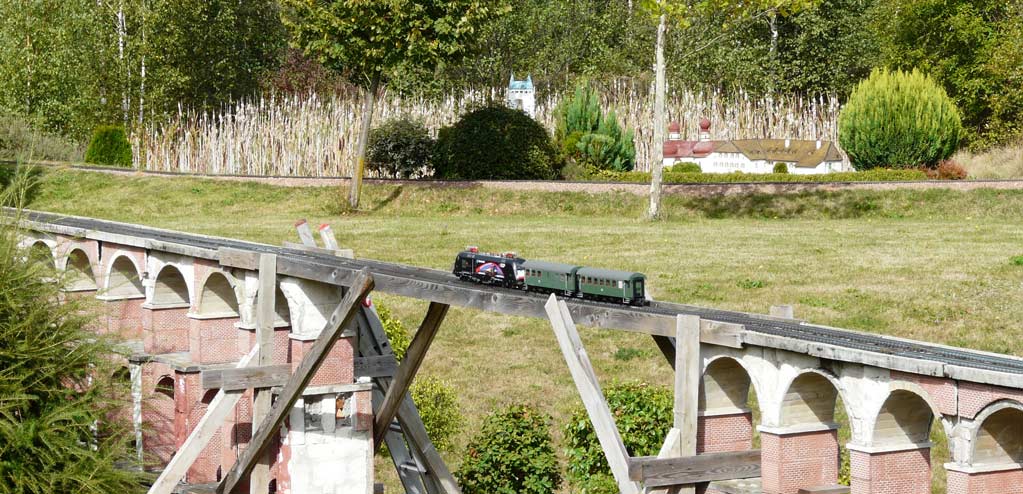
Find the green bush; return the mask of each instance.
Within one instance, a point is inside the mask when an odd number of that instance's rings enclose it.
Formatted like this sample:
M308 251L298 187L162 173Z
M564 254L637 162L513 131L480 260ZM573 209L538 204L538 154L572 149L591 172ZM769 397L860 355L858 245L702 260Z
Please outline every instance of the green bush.
M856 170L867 170L879 167L899 168L934 167L941 161L951 156L957 149L963 132L959 111L943 89L928 76L916 70L910 72L877 70L857 86L839 115L839 140Z
M441 178L473 180L486 179L554 179L560 168L556 152L545 129L524 112L501 106L492 106L473 111L465 115L453 126L440 129L434 162L437 176Z
M892 170L888 169L873 169L860 172L839 172L823 174L805 175L773 173L767 174L757 174L737 172L729 173L678 173L674 171L665 172L662 179L664 183L720 183L775 182L810 183L829 182L859 182L912 181L925 180L929 177L924 171L917 169ZM649 172L613 172L605 171L592 171L579 179L598 181L608 181L634 183L649 183L651 176Z
M128 167L132 166L132 151L123 127L114 125L100 126L96 128L85 155L85 162L93 164L121 166Z
M530 406L511 406L490 414L485 420L479 433L469 442L460 467L456 474L464 494L515 494L519 493L538 494L554 493L562 482L557 458L553 447L550 428L551 418Z
M642 383L615 383L604 390L608 405L630 456L644 456L657 454L672 424L672 395L669 389ZM566 454L568 458L568 478L575 486L592 494L617 494L618 490L585 409L580 405L573 412L569 421L563 429L567 445Z
M81 146L62 137L36 130L24 119L12 116L2 116L0 120L0 160L22 161L35 160L64 161L76 161L82 159L83 151Z
M397 360L400 362L403 358L411 341L411 336L401 320L393 316L388 308L384 305L379 303L375 303L375 307L379 318L390 343L391 348Z
M701 173L702 170L699 164L692 162L679 162L681 163L676 163L665 170L665 172L680 173Z
M432 155L435 144L434 140L430 137L428 129L421 123L402 118L391 120L372 130L369 137L367 156L367 168L383 177L408 179L415 177L432 175Z
M632 170L635 164L635 151L632 130L622 132L614 109L603 115L599 105L598 95L587 83L577 87L572 96L563 102L556 110L557 115L555 137L564 159L575 160L599 170L626 171Z
M783 162L776 162L773 167L772 172L775 174L788 174L789 172L788 165Z
M110 420L114 417L126 418L125 403L131 403L129 384L113 357L115 343L88 330L97 317L83 299L63 296L60 285L50 280L62 278L53 270L52 262L40 263L37 255L17 249L17 233L6 225L0 235L0 362L0 442L3 446L0 464L0 490L13 493L140 492L141 479L126 466L136 465L131 446L130 420Z
M448 452L453 451L453 439L464 428L464 419L459 409L457 401L457 394L454 387L437 378L426 376L421 376L416 378L410 390L413 399L423 420L429 438L436 448L441 451Z

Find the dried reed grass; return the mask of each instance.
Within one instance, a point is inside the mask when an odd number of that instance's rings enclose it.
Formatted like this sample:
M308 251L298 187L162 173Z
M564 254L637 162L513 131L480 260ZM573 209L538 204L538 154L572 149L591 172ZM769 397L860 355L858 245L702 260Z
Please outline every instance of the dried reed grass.
M1000 179L1023 178L1023 139L1015 143L997 147L977 153L964 149L960 151L953 157L953 161L958 162L967 172L969 178L988 179Z
M325 98L314 95L303 97L274 95L243 101L210 113L201 113L182 108L164 122L133 131L134 167L142 169L185 173L302 176L347 176L354 159L358 131L361 122L359 97L354 94L339 94ZM668 96L668 119L680 121L684 138L697 139L697 122L705 116L712 120L712 137L718 139L756 138L837 139L838 99L832 95L810 98L779 96L756 98L742 92L729 96L716 92L673 91ZM503 98L504 89L474 90L437 101L385 94L378 99L373 118L375 123L399 116L420 120L435 134L439 128L451 124L467 109ZM649 90L622 82L601 89L606 108L614 108L625 126L635 129L638 170L647 171L654 147L652 121L652 95ZM560 93L538 98L536 119L553 132L556 107L561 98Z

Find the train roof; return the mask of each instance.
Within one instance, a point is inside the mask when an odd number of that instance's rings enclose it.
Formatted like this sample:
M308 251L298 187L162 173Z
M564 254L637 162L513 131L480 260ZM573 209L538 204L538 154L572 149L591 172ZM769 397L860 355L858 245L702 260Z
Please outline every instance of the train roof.
M573 274L574 273L581 268L581 266L568 264L537 260L527 260L522 265L522 269L535 269L548 272Z
M577 276L583 276L602 279L629 281L640 279L644 279L646 277L642 273L621 271L598 268L584 267L577 271Z

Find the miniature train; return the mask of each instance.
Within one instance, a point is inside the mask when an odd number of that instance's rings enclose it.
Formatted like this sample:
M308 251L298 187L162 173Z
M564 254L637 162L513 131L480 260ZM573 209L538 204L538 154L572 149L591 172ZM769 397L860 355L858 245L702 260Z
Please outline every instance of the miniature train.
M648 305L645 290L645 276L641 273L618 271L543 261L527 260L509 252L500 254L481 253L477 247L468 247L465 251L459 252L454 263L453 274L466 281L544 293L555 293L563 296L619 303L629 305Z

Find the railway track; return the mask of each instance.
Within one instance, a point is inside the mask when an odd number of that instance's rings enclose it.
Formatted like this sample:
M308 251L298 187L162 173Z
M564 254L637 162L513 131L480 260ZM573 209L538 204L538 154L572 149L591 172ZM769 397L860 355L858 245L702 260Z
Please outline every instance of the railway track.
M749 332L803 341L812 344L817 344L940 364L1023 376L1023 359L1019 358L907 340L816 325L794 320L788 320L732 311L698 307L655 301L646 307L633 307L593 301L571 300L570 305L589 308L598 311L602 309L672 317L679 314L697 315L706 320L741 325ZM375 275L382 275L456 289L502 293L512 292L516 296L536 299L538 306L546 299L545 295L497 287L483 286L459 280L449 272L366 259L347 259L330 255L231 239L212 237L95 219L63 216L46 212L24 211L22 219L37 223L158 241L214 251L224 248L261 253L276 253L280 258L304 262L318 266L354 271L367 268ZM7 209L8 217L14 213Z

